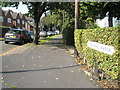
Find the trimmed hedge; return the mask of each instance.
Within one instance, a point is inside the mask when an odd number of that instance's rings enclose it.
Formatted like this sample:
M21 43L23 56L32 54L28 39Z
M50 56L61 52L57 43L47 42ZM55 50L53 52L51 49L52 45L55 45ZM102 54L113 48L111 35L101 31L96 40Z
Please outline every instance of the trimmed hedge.
M10 28L5 26L0 26L0 38L3 38L5 34L9 29L10 31Z
M87 62L86 62L88 66L92 67L92 68L94 67L96 62L98 63L98 67L99 71L103 71L108 75L109 75L111 79L115 80L119 80L120 79L119 74L119 70L120 70L119 66L119 62L120 58L119 59L120 52L119 54L120 47L119 49L120 41L119 33L120 31L120 27L108 27L110 28L105 28L89 29L80 29L75 31L75 44L77 48L79 55L81 58L85 58ZM112 55L109 55L98 51L88 47L87 44L88 41L96 42L107 45L112 46L114 47L115 51L116 52Z
M65 45L74 45L74 28L66 28L68 29L64 29L62 32L63 40Z

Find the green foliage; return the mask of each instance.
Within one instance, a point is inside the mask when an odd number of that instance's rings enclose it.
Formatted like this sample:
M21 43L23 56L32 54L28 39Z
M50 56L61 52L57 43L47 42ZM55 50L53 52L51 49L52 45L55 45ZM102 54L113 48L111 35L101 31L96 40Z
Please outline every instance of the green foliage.
M39 39L39 45L42 45L55 38L61 35L53 35L55 36L47 37L44 39Z
M118 56L120 55L119 49L120 41L119 33L117 32L120 32L120 27L115 27L113 28L105 28L89 29L80 29L75 31L75 44L77 48L79 54L81 58L86 58L87 62L88 65L92 67L94 67L95 61L99 64L98 66L99 70L102 70L103 71L111 77L111 78L116 80L116 79L120 78L118 75L119 73L119 60L120 60ZM115 50L115 53L113 55L109 55L98 51L88 47L87 44L88 41L96 42L107 45L113 46Z
M65 24L63 27L62 35L63 35L64 44L69 45L74 45L74 23L72 21L71 23Z

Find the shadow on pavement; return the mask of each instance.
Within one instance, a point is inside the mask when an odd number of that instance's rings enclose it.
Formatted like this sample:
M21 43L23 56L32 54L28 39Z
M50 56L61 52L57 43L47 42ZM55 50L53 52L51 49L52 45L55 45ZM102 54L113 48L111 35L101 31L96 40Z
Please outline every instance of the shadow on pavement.
M57 69L55 70L59 69L63 69L75 67L80 66L78 64L76 65L71 66L59 67L47 68L43 69L33 70L24 70L12 71L6 71L0 72L1 73L5 74L6 73L16 73L27 72L40 71L44 71L53 70Z

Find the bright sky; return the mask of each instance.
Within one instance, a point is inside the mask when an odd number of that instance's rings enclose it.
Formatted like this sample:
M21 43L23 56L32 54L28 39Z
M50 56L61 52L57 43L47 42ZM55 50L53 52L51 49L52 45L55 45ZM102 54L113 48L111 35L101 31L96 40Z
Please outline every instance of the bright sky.
M21 1L18 7L18 9L15 8L17 7L4 7L1 9L5 10L9 10L9 9L15 12L19 12L17 13L21 12L23 14L28 13L28 9L26 5L24 3L23 5Z

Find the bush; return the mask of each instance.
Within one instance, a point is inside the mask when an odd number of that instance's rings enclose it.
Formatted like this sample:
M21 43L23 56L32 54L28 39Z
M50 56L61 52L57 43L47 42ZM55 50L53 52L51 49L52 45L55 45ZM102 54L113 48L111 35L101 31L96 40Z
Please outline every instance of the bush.
M120 70L119 65L119 60L120 60L118 56L120 55L119 52L120 38L118 32L119 31L120 33L120 27L111 27L109 28L105 28L89 29L80 29L75 31L75 44L77 48L78 52L81 57L82 58L86 58L87 62L87 65L93 67L95 66L95 62L96 62L100 65L98 65L98 69L103 71L108 75L109 75L111 79L118 80L119 78L119 68ZM98 51L88 47L87 44L88 41L96 42L107 45L112 46L114 47L115 51L116 52L112 55L109 55Z
M10 28L5 26L0 26L0 38L3 38L5 34L9 29L10 31Z
M74 45L74 24L70 24L66 26L65 27L62 32L64 44L69 45Z

